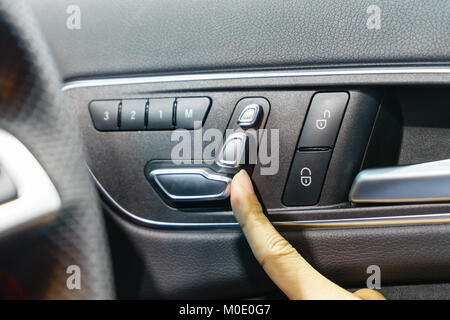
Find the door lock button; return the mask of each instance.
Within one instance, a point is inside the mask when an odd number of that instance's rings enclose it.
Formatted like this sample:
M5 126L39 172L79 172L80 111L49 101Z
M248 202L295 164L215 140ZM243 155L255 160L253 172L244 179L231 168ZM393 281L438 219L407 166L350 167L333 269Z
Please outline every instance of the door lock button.
M315 205L319 200L323 184L326 174L332 151L328 150L329 151L297 151L294 158L289 175L283 197L283 203L287 206L304 206Z
M297 148L320 147L324 147L333 148L335 143L340 126L349 98L349 94L345 92L328 92L324 93L318 93L314 95L310 106L306 120L304 124L299 143Z

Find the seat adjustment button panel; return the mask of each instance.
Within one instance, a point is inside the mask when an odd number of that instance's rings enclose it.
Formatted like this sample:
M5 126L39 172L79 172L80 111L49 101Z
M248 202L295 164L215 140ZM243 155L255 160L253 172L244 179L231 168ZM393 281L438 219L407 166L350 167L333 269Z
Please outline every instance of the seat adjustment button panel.
M118 109L120 101L118 100L99 100L93 101L89 104L89 109L91 116L93 122L96 129L100 131L113 131L119 129L118 124Z
M200 97L198 98L178 98L176 104L176 128L191 129L197 129L202 127L205 118L211 103L209 98L205 97Z
M131 99L129 100L123 100L121 104L121 119L120 130L145 130L145 112L147 103L146 99Z
M328 166L332 151L328 150L329 151L297 151L294 158L289 175L283 197L283 203L288 206L307 206L314 205L318 202Z
M150 99L149 102L148 117L147 128L150 130L168 130L173 129L173 108L175 99Z
M349 94L345 92L322 92L314 95L310 106L306 120L303 127L300 140L297 148L320 147L326 147L333 148L349 98Z

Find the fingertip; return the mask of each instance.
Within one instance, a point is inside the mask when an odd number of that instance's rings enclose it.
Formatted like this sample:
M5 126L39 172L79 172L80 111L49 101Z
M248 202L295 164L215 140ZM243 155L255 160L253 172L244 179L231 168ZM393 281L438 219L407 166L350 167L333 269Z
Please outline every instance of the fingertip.
M252 182L247 172L243 169L242 169L235 175L233 179L233 183L238 184L246 191L251 194L255 193L254 192L254 190Z
M230 202L233 209L235 209L239 207L240 205L240 194L238 191L239 186L238 184L234 182L234 178L233 180L230 187Z
M244 174L245 176L245 170L241 170L233 177L230 188L230 202L232 207L235 212L240 209L241 201L242 203L241 198L243 194L242 189L241 183L239 182L240 178L240 176Z
M232 180L231 184L232 188L234 184L235 186L238 182L239 184L240 175L245 174L242 172L246 170L241 169L239 172L234 175Z
M244 218L242 217L247 214L252 203L253 203L254 191L251 179L245 170L240 170L234 177L231 184L230 191L230 202L234 213L237 220L241 222Z

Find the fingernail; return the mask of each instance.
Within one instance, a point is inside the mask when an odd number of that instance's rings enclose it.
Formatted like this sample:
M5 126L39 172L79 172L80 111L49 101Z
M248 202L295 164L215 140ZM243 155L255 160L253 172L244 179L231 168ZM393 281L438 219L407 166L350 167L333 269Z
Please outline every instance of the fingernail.
M241 170L238 174L238 181L241 186L248 192L252 194L254 193L254 190L251 179L250 178L245 170Z

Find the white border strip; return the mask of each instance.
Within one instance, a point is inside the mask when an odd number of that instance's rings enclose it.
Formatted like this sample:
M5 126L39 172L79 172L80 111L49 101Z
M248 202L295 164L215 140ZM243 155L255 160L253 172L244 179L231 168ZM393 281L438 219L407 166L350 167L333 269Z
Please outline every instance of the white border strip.
M65 91L77 88L81 88L107 86L128 85L160 83L175 82L222 80L244 79L259 78L275 78L298 77L331 76L368 75L406 74L450 74L450 67L395 67L371 68L366 68L329 69L307 70L268 71L238 72L211 73L197 74L173 75L120 78L111 78L73 81L68 82L64 85L62 90Z

